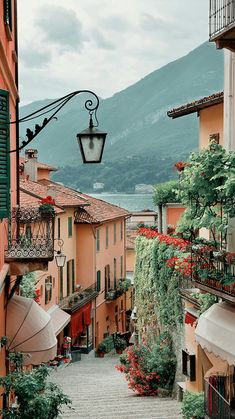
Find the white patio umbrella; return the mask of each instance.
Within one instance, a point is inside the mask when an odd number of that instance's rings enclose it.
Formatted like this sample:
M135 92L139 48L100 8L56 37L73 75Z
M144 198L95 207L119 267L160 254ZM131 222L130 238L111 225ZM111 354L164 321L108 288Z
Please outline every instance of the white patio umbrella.
M28 357L24 357L24 364L27 365L31 364L36 365L51 360L56 356L57 346L57 341L51 319L50 315L37 304L33 299L20 296L14 294L7 307L7 312L6 333L8 340L7 350L12 351L19 352L30 355Z

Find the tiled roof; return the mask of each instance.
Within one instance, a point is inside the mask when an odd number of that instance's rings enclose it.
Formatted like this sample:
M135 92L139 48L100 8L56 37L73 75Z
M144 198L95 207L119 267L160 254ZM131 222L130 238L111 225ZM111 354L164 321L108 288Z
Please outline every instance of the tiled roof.
M107 202L100 199L95 198L89 195L83 194L81 195L86 198L89 202L90 206L85 208L85 210L89 216L93 223L101 223L105 221L109 221L122 217L127 217L131 214L128 211L120 207L113 204L107 203Z
M55 200L58 205L65 206L75 206L71 204L71 199L78 200L77 206L86 207L82 210L80 209L77 213L76 222L81 223L85 222L94 223L99 223L123 217L130 215L128 211L120 207L95 198L62 185L51 181L43 179L37 182L51 189L55 192ZM63 204L62 196L66 200L67 204Z
M21 180L20 186L22 190L43 198L49 195L51 195L55 201L58 206L65 207L76 207L80 206L89 205L86 199L85 199L77 192L73 190L60 185L48 180L43 179L36 182L31 181L27 180Z
M224 98L224 94L223 92L219 92L206 97L202 98L193 102L188 103L177 108L173 108L173 109L167 112L167 115L172 118L176 118L189 114L197 112L204 108L209 107L216 104L222 103Z
M46 163L37 162L37 168L40 169L46 169L50 171L57 171L58 169L52 166L45 164ZM25 163L27 159L28 158L22 157L20 157L19 160L20 165Z
M31 207L34 208L38 208L40 203L40 197L36 197L28 193L21 190L20 193L20 207L24 207L27 208ZM64 211L64 210L56 206L54 206L55 212L56 214L63 213Z

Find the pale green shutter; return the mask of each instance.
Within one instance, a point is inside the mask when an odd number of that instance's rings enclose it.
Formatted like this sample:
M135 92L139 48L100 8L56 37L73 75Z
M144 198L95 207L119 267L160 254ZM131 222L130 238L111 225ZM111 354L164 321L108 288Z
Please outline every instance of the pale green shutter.
M9 148L10 144L9 133L9 96L8 91L0 90L0 219L7 218L9 217L10 207L10 165Z

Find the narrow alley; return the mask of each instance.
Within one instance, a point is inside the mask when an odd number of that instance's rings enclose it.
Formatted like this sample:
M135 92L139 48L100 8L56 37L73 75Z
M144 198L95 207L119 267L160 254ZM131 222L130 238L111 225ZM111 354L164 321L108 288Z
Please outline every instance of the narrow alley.
M72 399L72 410L65 407L62 419L70 418L83 419L89 418L96 419L122 419L135 418L148 419L153 418L160 419L182 419L181 412L180 403L175 400L152 397L140 397L135 395L128 387L123 375L118 372L114 367L118 362L118 356L107 356L104 358L95 358L93 352L88 355L82 355L82 360L76 363L73 363L57 371L53 371L50 378L62 387L64 392Z

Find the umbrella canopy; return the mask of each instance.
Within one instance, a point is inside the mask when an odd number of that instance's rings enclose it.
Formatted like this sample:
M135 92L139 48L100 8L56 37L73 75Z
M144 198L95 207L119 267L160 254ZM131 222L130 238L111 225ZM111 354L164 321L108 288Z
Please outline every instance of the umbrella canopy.
M46 362L52 359L56 356L57 346L57 342L50 315L45 311L32 299L15 295L10 301L7 307L7 313L6 334L8 338L8 343L7 350L29 354L29 357L25 357L24 364L26 365L30 364L37 365L43 362Z

